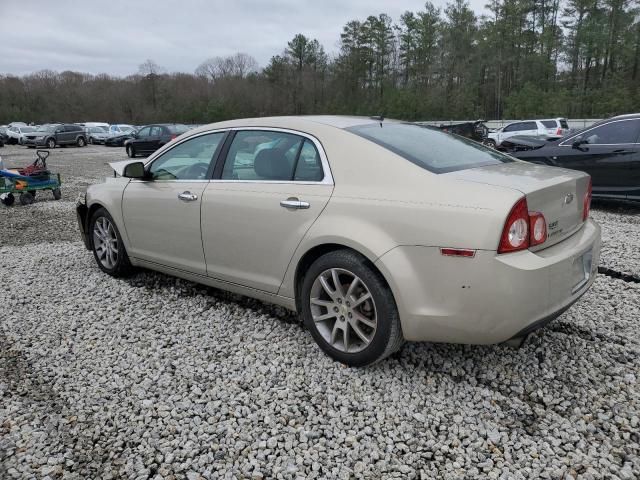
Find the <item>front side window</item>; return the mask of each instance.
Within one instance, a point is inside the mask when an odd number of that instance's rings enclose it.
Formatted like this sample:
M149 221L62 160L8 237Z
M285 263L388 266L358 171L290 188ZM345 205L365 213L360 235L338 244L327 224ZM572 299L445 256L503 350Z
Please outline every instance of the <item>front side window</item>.
M237 132L234 138L227 155L221 178L225 180L258 181L321 181L324 176L319 155L313 142L298 135L283 132L250 130Z
M517 123L513 123L515 124L511 124L505 127L503 131L506 132L512 132L524 130L523 125L525 124Z
M138 137L146 137L150 136L151 128L152 127L143 127L138 133Z
M217 132L196 137L183 142L177 145L154 160L149 169L149 173L154 180L162 181L171 180L206 180L209 169L215 153L223 139L225 134L224 132Z
M590 130L579 136L589 144L627 144L637 142L640 134L640 120L629 120L625 121L618 121L605 124ZM576 137L574 141L578 138Z
M514 159L493 149L484 146L477 142L458 135L452 135L435 128L412 124L398 123L386 123L381 126L377 123L349 127L346 130L365 138L433 173L442 173L497 164L514 162Z

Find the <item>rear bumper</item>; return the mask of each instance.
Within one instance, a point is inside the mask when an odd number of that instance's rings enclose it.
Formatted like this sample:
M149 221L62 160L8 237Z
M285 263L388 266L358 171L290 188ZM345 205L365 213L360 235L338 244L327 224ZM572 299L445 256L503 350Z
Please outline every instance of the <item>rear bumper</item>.
M438 247L403 246L395 248L381 257L376 263L389 282L398 304L404 336L407 340L478 344L498 343L526 334L547 323L565 311L585 293L594 281L600 254L600 227L589 219L583 228L567 239L553 246L538 252L525 251L499 255L491 251L478 251L474 258L446 257L441 255Z

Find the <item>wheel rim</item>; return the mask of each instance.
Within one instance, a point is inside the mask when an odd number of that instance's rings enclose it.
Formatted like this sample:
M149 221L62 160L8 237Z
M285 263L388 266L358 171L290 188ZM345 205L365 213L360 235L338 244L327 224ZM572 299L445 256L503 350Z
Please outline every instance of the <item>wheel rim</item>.
M53 140L49 140L48 144L49 148L54 148L55 144Z
M377 312L374 299L364 281L353 273L344 269L334 268L322 272L315 280L310 291L310 300L311 316L318 331L326 342L334 348L344 353L356 353L367 348L373 339L377 328Z
M93 235L93 239L94 249L101 264L108 269L114 268L118 259L118 239L114 227L108 218L104 217L100 217L94 222Z

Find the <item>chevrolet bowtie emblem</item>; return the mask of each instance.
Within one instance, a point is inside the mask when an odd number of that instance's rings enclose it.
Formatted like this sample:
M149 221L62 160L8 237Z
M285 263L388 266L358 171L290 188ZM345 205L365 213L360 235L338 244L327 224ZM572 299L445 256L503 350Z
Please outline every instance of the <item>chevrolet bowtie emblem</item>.
M572 193L568 193L564 198L564 204L566 205L570 204L573 200L574 199L574 195Z

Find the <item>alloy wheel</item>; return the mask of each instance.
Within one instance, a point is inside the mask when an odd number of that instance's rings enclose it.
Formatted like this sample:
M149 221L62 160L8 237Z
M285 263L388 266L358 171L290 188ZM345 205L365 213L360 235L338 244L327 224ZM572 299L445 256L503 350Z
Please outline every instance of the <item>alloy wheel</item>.
M315 279L310 292L310 300L311 315L318 331L326 342L334 348L344 353L355 353L364 350L372 341L377 328L377 313L374 299L369 289L362 279L350 271L339 268L333 268L324 271Z
M116 266L118 259L118 238L114 227L108 218L103 216L96 219L93 229L93 241L94 249L101 264L108 269L112 269Z

